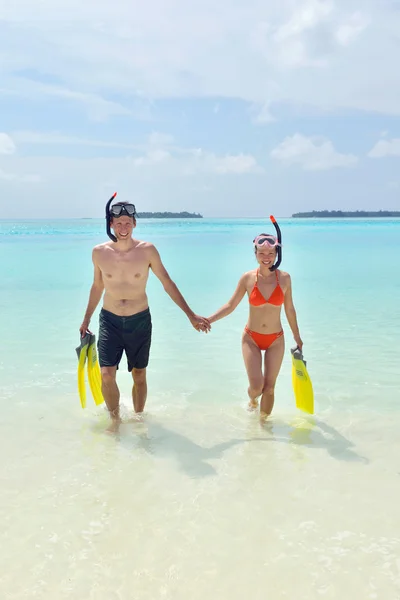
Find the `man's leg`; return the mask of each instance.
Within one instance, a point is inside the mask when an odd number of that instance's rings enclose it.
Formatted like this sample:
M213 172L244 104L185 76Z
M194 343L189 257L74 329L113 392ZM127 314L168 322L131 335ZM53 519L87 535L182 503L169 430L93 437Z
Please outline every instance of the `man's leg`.
M152 333L152 325L150 311L147 309L131 317L128 327L130 329L124 332L125 349L128 361L128 371L131 371L134 383L132 391L133 406L136 413L142 413L147 399L147 386L146 371L149 361Z
M101 373L102 385L102 392L108 409L112 418L119 420L119 403L120 395L116 380L117 369L123 353L123 342L120 329L120 317L102 309L100 313L99 324L98 353Z
M119 420L119 406L120 394L119 389L116 382L116 377L117 367L116 366L112 367L101 367L102 389L103 396L112 419Z
M147 397L147 389L146 368L141 369L133 368L132 371L132 375L134 383L132 391L133 405L136 413L142 413L144 409Z

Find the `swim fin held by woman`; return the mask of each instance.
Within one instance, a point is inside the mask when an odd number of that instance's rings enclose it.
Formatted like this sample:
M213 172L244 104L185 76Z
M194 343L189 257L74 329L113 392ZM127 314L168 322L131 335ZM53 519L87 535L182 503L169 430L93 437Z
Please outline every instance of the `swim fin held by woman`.
M248 377L249 410L254 410L258 408L260 398L260 417L263 421L271 414L274 404L274 390L284 357L285 345L284 333L281 322L281 311L283 307L296 344L301 351L303 345L298 326L296 312L293 302L291 276L278 268L282 259L282 246L281 231L275 219L272 215L270 218L277 232L276 236L269 233L261 233L253 240L254 252L258 267L244 273L240 278L232 297L207 319L211 324L231 314L237 308L247 291L249 304L249 316L242 335L242 353Z

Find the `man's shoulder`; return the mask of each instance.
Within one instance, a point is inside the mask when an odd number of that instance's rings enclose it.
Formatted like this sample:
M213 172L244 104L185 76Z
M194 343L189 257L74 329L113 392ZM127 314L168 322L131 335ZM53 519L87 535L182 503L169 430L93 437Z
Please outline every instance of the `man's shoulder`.
M136 247L142 248L145 249L154 247L154 244L148 241L144 240L135 239L134 242L136 243Z
M135 248L138 249L143 250L149 253L153 253L157 251L156 246L151 242L144 240L135 240L136 244Z
M92 252L96 254L98 254L109 248L110 248L112 242L103 242L105 243L98 244L95 246L93 248Z

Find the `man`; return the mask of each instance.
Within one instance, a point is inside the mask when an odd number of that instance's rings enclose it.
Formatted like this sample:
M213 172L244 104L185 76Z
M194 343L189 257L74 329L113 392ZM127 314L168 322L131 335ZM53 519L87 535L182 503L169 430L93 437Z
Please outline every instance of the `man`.
M190 309L176 285L171 279L162 262L159 253L153 244L133 238L132 233L136 225L136 211L134 205L126 202L119 202L110 207L116 193L106 205L107 232L112 241L97 245L91 253L94 266L94 278L85 315L80 330L82 337L88 329L91 318L105 290L99 321L98 353L102 379L102 392L108 409L113 420L119 421L119 401L120 395L116 380L116 375L124 349L127 357L128 371L132 372L134 382L132 392L134 410L137 414L143 412L147 396L146 369L148 365L151 342L152 324L146 291L146 287L150 267L161 282L166 292L184 312L196 330L208 332L211 327L207 319L197 315ZM112 228L115 235L110 234Z

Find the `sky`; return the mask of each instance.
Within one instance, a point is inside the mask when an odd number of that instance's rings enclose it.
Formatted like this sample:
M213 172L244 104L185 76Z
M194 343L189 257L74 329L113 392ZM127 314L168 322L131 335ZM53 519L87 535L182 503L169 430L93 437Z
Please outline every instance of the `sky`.
M0 218L40 218L103 217L106 200L116 191L119 199L134 202L138 211L194 211L208 217L239 217L290 216L293 212L315 210L400 210L400 0L201 0L84 0L0 0Z

